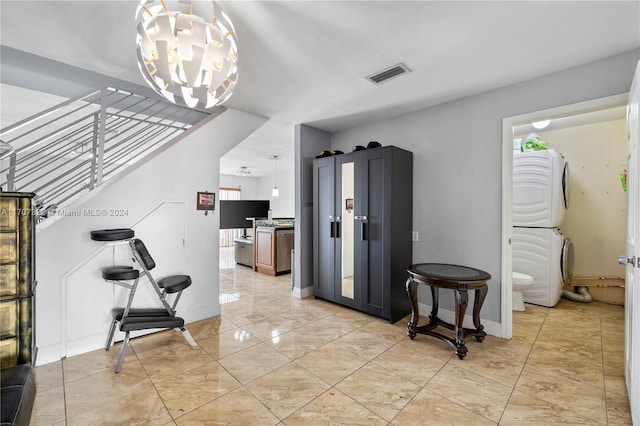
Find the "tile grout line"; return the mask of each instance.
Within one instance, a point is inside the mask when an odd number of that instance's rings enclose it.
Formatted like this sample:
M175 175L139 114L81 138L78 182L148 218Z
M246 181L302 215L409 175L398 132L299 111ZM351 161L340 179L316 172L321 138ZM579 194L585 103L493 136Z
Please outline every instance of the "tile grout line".
M302 366L298 364L293 360L289 359L287 363L277 368L270 372L264 374L250 381L249 383L245 384L234 375L222 365L219 361L222 357L218 359L208 351L203 346L199 345L199 347L213 359L212 363L214 362L221 368L237 381L241 386L221 395L199 406L180 416L181 417L199 409L208 404L238 389L242 388L246 390L250 394L259 402L273 415L278 419L279 423L283 423L284 419L282 419L275 413L266 406L264 402L255 395L246 385L255 381L277 370L286 366L294 363L298 366L308 371L312 374L317 377L313 372L311 372ZM256 346L269 340L268 338L260 340L257 336L253 336L259 341L257 343L248 347L232 353L225 355L225 357L233 355L249 349ZM243 328L244 327L239 325L231 319L227 320L232 323L236 327L250 334L250 333ZM277 348L271 346L274 350L283 356L288 359L286 355L281 352L277 350ZM317 319L328 317L332 314L327 314L320 317ZM167 407L170 415L174 421L176 420L168 409ZM281 299L281 297L276 297L271 300ZM317 399L321 395L317 395L313 400ZM159 395L163 403L164 405L164 399ZM297 328L301 328L305 325L303 324ZM314 320L308 321L309 323L318 320ZM217 333L218 336L223 333ZM331 387L329 389L334 388L328 383ZM323 379L318 377L319 379L324 381ZM297 411L303 407L299 407ZM326 391L321 394L322 396ZM303 406L304 408L308 403ZM233 331L232 329L227 331ZM294 331L295 329L289 330ZM212 335L208 337L213 337ZM321 349L319 348L313 350ZM339 338L343 336L337 337ZM221 317L222 319L222 312ZM154 386L155 389L155 383ZM282 333L285 334L287 333ZM333 341L336 339L332 340ZM198 367L193 367L196 368ZM145 371L146 373L146 368ZM165 406L166 408L166 403ZM142 361L141 362L142 365Z
M326 383L330 386L326 391L318 395L308 402L296 410L292 415L296 412L305 407L311 403L316 400L321 396L333 389L334 390L349 398L355 403L364 408L387 423L389 425L392 421L387 420L361 403L355 399L350 395L336 388L336 386L352 375L359 371L366 366L374 362L372 361L383 353L392 348L400 342L398 341L381 353L361 366L357 368L334 384L333 385L325 380L324 379L305 367L297 363L293 359L291 362L304 369ZM378 367L383 369L396 376L401 377L386 368L380 366ZM340 337L333 340L332 342L340 338ZM364 325L360 327L358 328L364 327ZM351 331L358 330L355 329ZM288 419L291 415L287 417ZM286 418L282 420L283 422ZM408 405L408 403L404 406Z
M333 385L322 378L296 361L299 358L313 352L323 348L343 337L356 331L361 329L376 320L372 318L369 322L358 326L351 330L335 338L312 350L295 359L291 359L277 348L270 345L274 350L289 360L287 363L259 377L252 380L248 384L243 383L230 372L220 364L222 368L235 378L241 385L248 392L255 398L281 422L281 423L301 409L310 404L321 396L332 390L332 389L348 397L356 403L386 422L390 425L390 421L388 421L359 402L354 399L350 395L346 394L334 386L372 362L374 360L370 360ZM249 384L279 369L293 364L303 369L328 385L329 385L329 388L320 394L311 399L288 416L282 419L266 406L247 386ZM307 324L333 316L332 312L322 315L316 319L308 321L308 322L281 334L286 334L302 328ZM397 341L388 348L384 350L381 354L398 344L401 341ZM256 344L265 343L270 339L266 338L266 339L261 340ZM390 373L395 375L395 373L391 372ZM235 353L242 352L239 351ZM379 353L376 357L380 355ZM241 328L243 327L237 326ZM233 354L229 354L228 356Z
M512 399L519 381L526 366L535 345L547 319L548 319L549 311L548 308L545 312L544 319L540 324L540 325L534 339L533 340L530 347L519 374L512 388L511 392L503 409L497 424L501 424L502 420L511 400Z
M604 349L604 336L602 320L601 304L599 304L598 315L598 320L600 331L600 345L602 361L602 375L603 383L604 405L604 414L605 424L608 425L609 424L608 403L607 393L606 378L606 367Z
M294 321L294 327L281 335L291 332L303 330L319 320L323 319L332 318L341 325L343 321L349 321L349 326L354 328L346 332L341 331L339 336L333 336L327 341L323 342L322 333L320 333L320 339L309 342L311 346L318 342L322 342L320 346L316 347L300 356L291 359L277 348L269 344L270 337L259 338L253 335L256 339L257 343L228 354L218 360L206 349L199 345L201 350L212 358L213 362L231 377L239 383L238 387L218 396L186 413L182 413L179 417L174 418L169 410L165 401L160 395L156 383L152 380L148 370L145 367L140 356L133 346L131 346L137 359L141 364L147 377L152 383L157 394L161 399L163 405L169 414L172 421L170 424L177 424L176 419L198 410L204 406L235 391L242 389L258 401L265 410L273 415L275 424L283 425L297 412L304 412L305 408L329 392L338 392L346 397L351 401L359 406L363 407L370 413L383 421L388 425L392 425L394 420L414 401L419 393L426 389L431 391L428 385L433 382L434 378L442 374L444 369L450 364L455 367L455 358L451 357L445 361L441 359L442 365L436 366L437 370L426 380L424 386L417 383L418 389L415 394L408 398L406 404L389 420L385 419L356 400L350 395L340 391L336 386L345 381L366 367L370 367L374 366L385 370L395 376L402 377L394 371L377 364L375 360L388 351L394 348L402 348L402 342L406 341L406 335L403 339L397 340L393 337L391 344L379 353L375 354L372 359L369 359L363 364L340 379L333 385L299 363L298 362L302 357L320 350L348 335L353 333L355 336L359 332L363 331L384 337L401 331L401 327L395 330L376 325L373 320L362 324L357 323L359 318L339 317L337 311L321 309L317 311L311 309L313 319L305 322ZM312 398L295 409L292 413L282 419L272 411L255 395L249 390L248 386L255 381L277 370L294 364L328 385L327 389L319 394L315 393L308 395ZM245 384L241 381L221 364L220 360L253 348L261 343L265 343L276 352L288 359L286 363L256 378L252 379ZM528 346L524 346L524 352L518 352L525 355L520 370L508 396L506 404L502 409L502 413L497 424L503 420L509 403L513 398L516 388L522 379L524 370L529 362L533 362L531 357L536 344L540 345L546 342L545 336L548 331L554 332L550 328L555 326L555 320L562 319L562 312L552 312L546 308L540 318L531 317L535 322L541 321L537 326L537 330L534 334L523 336L532 339ZM291 296L280 290L280 285L274 290L273 294L267 295L262 295L262 282L258 283L249 283L254 290L249 289L249 300L254 302L249 304L250 308L264 306L270 303L275 303L279 306L282 305L282 311L278 312L268 313L265 317L265 321L272 318L276 318L284 313L286 317L290 311L292 315L308 309L303 305L295 304L287 305L284 300ZM598 315L598 321L600 328L600 348L603 380L606 375L604 368L607 363L605 359L604 335L603 328L607 319L601 309L596 311ZM69 424L67 417L67 403L66 382L64 372L64 365L62 365L63 370L62 372L64 388L63 393L65 424ZM468 412L481 416L493 423L495 422L470 409L443 396L441 397ZM609 405L606 400L607 390L606 382L603 381L605 396L605 424L609 424L609 420L607 412ZM231 320L225 320L231 325L237 329L244 330L252 324L257 322L251 321L241 327ZM207 334L206 338L218 336L222 333ZM614 357L614 367L618 366L618 358ZM244 277L239 276L232 279L237 280L244 280ZM242 309L232 312L240 316ZM316 305L312 304L307 306L313 309ZM308 318L304 314L299 318ZM205 328L207 330L212 331L216 329ZM220 319L224 317L221 311ZM500 349L497 346L491 350ZM313 364L309 364L309 367L313 368ZM617 390L617 381L614 386ZM267 297L270 301L264 301ZM487 377L484 373L480 375ZM411 378L406 380L412 382ZM392 369L392 364L388 366ZM571 309L575 310L575 306ZM545 330L545 334L541 333ZM543 340L539 340L542 336Z
M407 403L393 418L388 424L392 424L394 419L401 414L402 410L408 406L417 396L421 392L422 392L433 379L435 377L447 366L453 357L450 357L447 361L443 361L443 364L432 377L427 380L424 385L422 385L420 389ZM451 402L472 413L477 414L465 407L461 405L454 401L452 401L436 392L430 389L427 389L428 391L436 393L441 397ZM399 340L396 345L400 343Z
M139 361L142 368L154 389L157 395L174 424L176 420L171 412L164 399L161 395L156 385L144 364L142 360L135 349L133 345L128 345L133 352L137 360ZM140 336L143 337L145 336ZM125 356L126 358L126 353Z
M64 418L65 426L68 425L67 405L66 388L66 384L64 368L64 364L66 360L66 357L65 357L61 359L61 370L63 386L63 396L64 414Z

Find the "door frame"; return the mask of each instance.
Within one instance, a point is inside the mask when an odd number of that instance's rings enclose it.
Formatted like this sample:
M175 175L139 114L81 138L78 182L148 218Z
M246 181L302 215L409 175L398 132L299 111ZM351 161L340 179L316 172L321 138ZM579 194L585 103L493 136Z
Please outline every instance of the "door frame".
M626 105L628 100L628 93L622 94L575 103L503 118L502 123L502 200L501 277L501 338L511 339L512 335L512 248L511 244L512 232L513 162L513 127L533 122L601 110Z

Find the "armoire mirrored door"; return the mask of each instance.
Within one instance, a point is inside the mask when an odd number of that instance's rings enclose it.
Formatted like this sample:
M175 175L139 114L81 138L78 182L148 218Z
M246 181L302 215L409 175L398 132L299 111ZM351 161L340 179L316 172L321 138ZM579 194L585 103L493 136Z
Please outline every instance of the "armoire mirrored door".
M359 298L354 285L355 266L354 257L354 205L355 201L354 196L356 165L353 156L337 157L336 158L336 196L335 200L336 222L336 267L335 294L340 303L357 308L359 307Z

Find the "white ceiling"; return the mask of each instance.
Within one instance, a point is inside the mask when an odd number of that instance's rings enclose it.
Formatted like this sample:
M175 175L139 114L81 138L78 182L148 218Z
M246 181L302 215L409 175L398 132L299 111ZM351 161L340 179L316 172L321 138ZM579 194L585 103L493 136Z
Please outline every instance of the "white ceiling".
M241 166L250 167L253 176L272 175L274 154L282 156L277 169L293 168L293 125L303 123L332 132L416 110L523 81L640 47L640 1L523 1L239 1L219 1L234 23L239 40L239 83L227 106L269 118L269 122L223 158L221 172L232 174ZM15 1L1 0L1 44L139 84L145 84L136 66L134 16L138 1ZM413 72L380 85L371 84L364 77L400 62L406 64Z

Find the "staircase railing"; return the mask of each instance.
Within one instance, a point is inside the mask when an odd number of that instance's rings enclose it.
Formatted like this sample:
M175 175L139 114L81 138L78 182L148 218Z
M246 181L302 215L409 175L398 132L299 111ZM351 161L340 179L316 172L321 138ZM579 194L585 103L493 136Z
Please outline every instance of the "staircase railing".
M7 191L21 191L36 193L36 206L41 219L51 216L60 208L101 185L161 146L198 127L214 115L181 107L117 89L105 88L90 94L69 100L4 129L0 130L0 189Z

